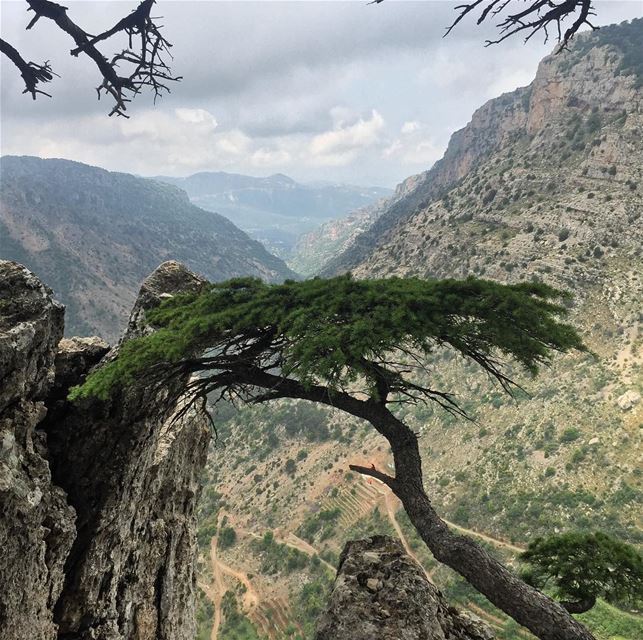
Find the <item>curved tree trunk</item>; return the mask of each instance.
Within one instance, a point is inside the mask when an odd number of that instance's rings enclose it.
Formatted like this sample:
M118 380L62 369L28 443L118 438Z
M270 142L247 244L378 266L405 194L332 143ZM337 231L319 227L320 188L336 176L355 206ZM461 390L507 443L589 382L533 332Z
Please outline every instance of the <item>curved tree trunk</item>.
M401 501L409 518L436 559L456 571L495 605L542 640L593 640L593 636L586 627L574 619L564 607L522 580L471 539L453 532L434 510L423 486L420 454L416 437L405 424L399 421L383 406L388 416L381 414L386 423L386 430L397 432L393 437L387 436L394 455L396 476L390 486Z
M234 372L237 379L267 390L264 395L255 397L257 403L285 397L298 398L329 405L367 421L389 441L394 457L396 476L392 477L373 468L350 465L351 469L376 478L387 484L400 499L412 523L437 560L452 568L495 605L542 640L595 640L589 630L573 618L564 607L524 581L498 561L481 546L469 538L454 533L434 510L423 486L422 466L417 437L410 428L391 413L382 399L359 399L347 393L333 390L317 385L304 385L296 380L279 376L257 368L243 367Z

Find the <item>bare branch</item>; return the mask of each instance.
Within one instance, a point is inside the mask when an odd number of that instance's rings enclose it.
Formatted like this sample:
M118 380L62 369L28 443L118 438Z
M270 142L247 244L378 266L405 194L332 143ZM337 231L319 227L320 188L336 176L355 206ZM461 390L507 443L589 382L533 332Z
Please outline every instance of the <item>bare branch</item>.
M49 94L37 88L39 83L46 83L50 82L55 74L52 70L48 60L41 64L31 62L27 62L14 47L4 40L0 39L0 52L7 56L19 70L25 83L25 88L23 93L31 93L33 100L39 94L51 97Z
M374 466L368 467L350 464L349 469L363 475L372 477L384 483L392 489L394 489L397 482L395 478L377 470Z
M118 115L126 117L127 104L145 88L149 88L154 96L154 101L165 93L170 93L169 83L181 80L180 76L173 76L165 57L171 58L169 51L172 45L164 38L155 22L150 16L150 11L156 0L143 0L135 10L106 31L95 36L90 35L69 18L67 14L68 8L49 0L26 0L30 10L35 14L26 28L31 30L41 17L49 18L63 31L72 37L77 46L69 52L75 57L82 53L93 59L101 74L103 79L97 89L98 99L103 95L109 95L114 101L114 105L109 115ZM115 55L109 60L97 49L96 44L110 38L120 32L127 34L130 47ZM132 66L127 75L120 75L116 70L122 62ZM140 42L139 47L133 48L134 39ZM45 71L52 72L48 67Z
M497 44L516 34L524 35L527 42L536 34L542 32L546 43L549 37L549 28L556 27L557 39L560 44L558 52L566 48L570 41L582 26L586 25L593 29L597 29L589 21L590 16L596 15L593 9L593 0L530 0L526 8L516 13L508 15L497 24L501 36L494 40L488 40L485 45ZM481 12L476 22L479 26L490 16L498 16L511 4L512 0L475 0L469 3L457 6L458 16L446 31L446 36L467 16L481 8ZM562 32L561 26L564 21L571 17L576 17L569 28Z

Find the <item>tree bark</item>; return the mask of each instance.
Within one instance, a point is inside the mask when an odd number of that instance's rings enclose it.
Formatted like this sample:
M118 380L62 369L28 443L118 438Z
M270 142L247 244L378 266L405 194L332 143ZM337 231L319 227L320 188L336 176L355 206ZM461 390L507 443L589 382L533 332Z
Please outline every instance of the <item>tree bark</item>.
M424 491L417 488L400 486L394 490L414 526L437 560L448 566L464 577L467 581L499 608L542 640L590 640L594 637L584 626L575 620L565 608L536 589L528 585L494 558L482 547L470 539L452 532L436 513Z
M382 405L375 422L372 416L370 421L380 433L388 432L392 437L386 436L391 446L394 457L396 476L389 486L401 501L409 518L436 559L456 571L495 605L542 640L593 640L593 636L587 628L573 618L568 610L535 588L527 584L470 538L454 533L435 511L424 489L421 468L421 458L415 434Z

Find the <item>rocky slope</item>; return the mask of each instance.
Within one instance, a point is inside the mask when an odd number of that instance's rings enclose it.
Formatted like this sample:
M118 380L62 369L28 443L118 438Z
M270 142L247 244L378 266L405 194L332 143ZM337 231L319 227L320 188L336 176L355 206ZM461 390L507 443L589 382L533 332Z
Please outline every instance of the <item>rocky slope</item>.
M381 214L388 200L381 200L373 205L356 210L344 217L331 220L322 224L313 230L300 236L287 259L288 265L299 274L306 277L315 275L331 260L345 251L354 243L355 239L367 230Z
M138 283L163 260L178 259L211 280L220 280L241 275L253 275L273 282L295 276L281 260L275 257L222 216L202 210L190 203L186 194L177 188L126 174L116 173L66 160L47 160L31 157L3 157L0 161L0 258L18 260L46 280L67 308L67 335L91 335L96 333L111 341L120 334L135 299Z
M72 406L65 400L70 386L80 383L91 366L117 353L99 339L63 339L63 309L34 275L16 263L0 261L0 399L0 541L4 550L0 562L0 636L7 640L51 640L58 638L81 640L150 640L161 637L183 640L194 638L194 575L196 507L210 429L204 416L197 413L175 421L176 397L185 381L176 381L176 387L150 388L142 380L108 402L88 401ZM201 286L202 280L177 263L164 263L144 282L123 341L152 330L145 322L143 313L168 295Z
M274 253L285 259L289 258L299 236L315 229L321 222L340 217L389 195L392 190L378 187L365 187L337 184L301 184L282 174L259 178L222 172L202 172L183 178L159 177L155 179L180 187L187 192L193 203L207 210L219 213L228 218L252 237L260 241Z
M381 253L392 247L407 228L424 228L427 213L443 212L437 223L476 222L511 225L518 218L527 218L536 228L541 220L547 225L576 224L591 228L590 222L632 224L636 218L641 163L640 130L641 98L643 18L578 37L570 51L544 58L532 84L492 100L475 112L470 123L452 136L444 157L428 171L404 181L375 223L357 238L348 250L331 260L322 271L324 275L361 268L371 273L394 268L402 261L401 256ZM436 246L430 226L423 229L425 242L434 241L423 249ZM422 254L415 257L420 275L427 274ZM579 241L604 239L580 236ZM465 263L457 273L467 273ZM545 227L541 232L553 232Z

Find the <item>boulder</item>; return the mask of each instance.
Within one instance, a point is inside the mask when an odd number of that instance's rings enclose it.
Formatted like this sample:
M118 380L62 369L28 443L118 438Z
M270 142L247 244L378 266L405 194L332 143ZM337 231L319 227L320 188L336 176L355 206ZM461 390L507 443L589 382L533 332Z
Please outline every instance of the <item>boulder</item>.
M341 555L337 575L326 612L320 617L315 640L492 640L494 635L490 628L480 620L449 605L439 590L429 581L421 568L406 552L398 540L385 536L375 536L362 540L348 542Z

